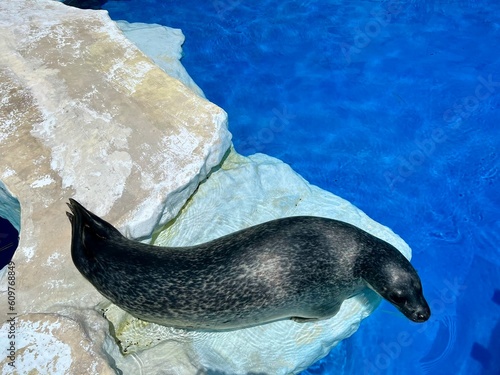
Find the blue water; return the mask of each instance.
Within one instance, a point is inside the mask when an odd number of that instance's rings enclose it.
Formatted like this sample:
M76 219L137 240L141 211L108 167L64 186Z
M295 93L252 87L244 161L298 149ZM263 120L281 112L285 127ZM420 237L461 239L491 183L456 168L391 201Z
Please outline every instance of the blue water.
M10 222L10 221L0 216L0 270L10 262L16 249L18 245L19 239L19 235L17 231L14 227Z
M182 29L186 37L182 62L209 99L227 110L235 148L242 154L261 152L283 159L309 181L350 201L376 220L390 227L410 244L413 250L413 263L419 272L434 315L426 324L411 323L385 301L355 335L338 346L327 357L302 374L431 374L500 375L500 199L499 176L500 115L500 4L494 1L325 1L251 1L231 0L198 1L128 0L103 3L113 19L161 24Z

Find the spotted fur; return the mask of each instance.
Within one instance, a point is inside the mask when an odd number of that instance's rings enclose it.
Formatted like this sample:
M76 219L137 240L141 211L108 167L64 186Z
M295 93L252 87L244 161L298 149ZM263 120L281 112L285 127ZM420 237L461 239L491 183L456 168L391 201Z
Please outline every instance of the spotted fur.
M337 313L343 301L368 287L373 289L391 302L413 321L426 321L431 313L423 296L420 280L413 267L399 251L389 244L347 223L325 218L306 216L291 217L275 220L241 230L200 245L188 247L157 247L129 240L111 225L86 209L71 198L69 205L72 213L67 213L72 225L72 238L71 253L74 264L84 277L105 297L134 316L143 320L173 327L204 330L231 330L289 318L299 322L329 318Z

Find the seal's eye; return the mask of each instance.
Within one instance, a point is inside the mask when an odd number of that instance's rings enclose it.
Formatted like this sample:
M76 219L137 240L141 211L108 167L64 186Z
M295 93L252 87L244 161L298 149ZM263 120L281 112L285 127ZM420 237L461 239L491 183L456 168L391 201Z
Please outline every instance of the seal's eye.
M403 304L405 301L405 297L400 294L395 293L391 293L389 296L389 300L394 303L399 304Z

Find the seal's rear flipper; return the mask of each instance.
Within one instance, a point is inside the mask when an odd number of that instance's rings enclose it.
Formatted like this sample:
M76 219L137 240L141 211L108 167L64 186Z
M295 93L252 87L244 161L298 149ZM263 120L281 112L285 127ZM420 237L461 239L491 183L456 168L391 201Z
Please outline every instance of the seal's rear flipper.
M70 197L69 199L70 203L67 203L72 213L66 213L72 225L81 231L86 233L88 235L95 235L101 238L110 238L114 236L122 236L120 232L110 224L88 210L78 202Z

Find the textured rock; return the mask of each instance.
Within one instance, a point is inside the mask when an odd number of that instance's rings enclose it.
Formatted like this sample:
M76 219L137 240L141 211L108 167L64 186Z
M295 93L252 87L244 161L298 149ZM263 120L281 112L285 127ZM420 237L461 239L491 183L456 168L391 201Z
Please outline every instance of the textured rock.
M61 314L27 314L17 319L15 347L16 345L15 368L4 361L0 363L0 374L27 374L36 369L38 374L93 374L106 375L116 374L116 368L112 366L113 361L109 359L109 354L120 355L112 338L106 334L108 327L107 323L96 311L78 311L72 313L70 318ZM96 342L103 342L102 346L95 345ZM7 332L5 325L1 332ZM93 325L86 324L92 320Z
M201 97L205 97L202 91L189 75L180 61L182 56L182 49L181 47L184 42L185 38L181 30L156 24L136 23L131 23L124 21L117 21L117 24L127 38L131 40L135 45L169 75L179 80Z
M212 168L219 163L230 144L226 112L194 93L179 81L167 75L126 38L105 12L78 10L50 0L0 1L0 179L7 187L2 189L0 205L11 213L15 225L21 227L19 247L14 257L16 278L16 311L19 322L17 373L28 374L30 366L29 350L38 350L37 356L57 355L57 348L72 347L72 363L64 365L55 357L39 373L52 373L50 363L69 370L61 373L86 373L89 366L101 369L98 373L112 373L112 363L103 353L103 348L113 341L107 333L91 336L92 327L107 328L107 322L97 314L81 314L85 310L93 309L104 299L76 270L69 255L70 226L65 214L67 197L74 197L133 237L147 240L155 228L173 217ZM81 354L76 339L89 334L87 354ZM1 281L1 300L6 302L7 272L3 269ZM46 346L30 342L54 332L54 339L46 341ZM7 303L1 302L0 309L1 319L6 319ZM0 334L0 347L7 347L6 336ZM19 226L17 201L11 197L16 197L21 207L21 218ZM0 368L5 368L5 356L0 359Z
M169 374L177 373L175 369L185 369L187 374L199 371L210 374L245 374L249 373L278 374L298 373L328 353L331 348L356 331L361 321L373 311L380 301L380 296L369 290L344 302L338 314L330 319L312 323L298 324L288 320L230 332L191 332L139 321L112 304L106 306L106 316L113 324L115 334L127 356L134 355L139 361L118 361L117 366L129 373L154 373L158 365ZM156 239L155 244L163 246L184 246L198 244L255 224L285 216L314 215L343 220L364 229L396 246L406 257L410 257L411 251L404 241L387 228L375 222L347 201L309 184L287 165L276 159L260 154L246 158L232 152L219 169L203 182L175 220L167 225Z

